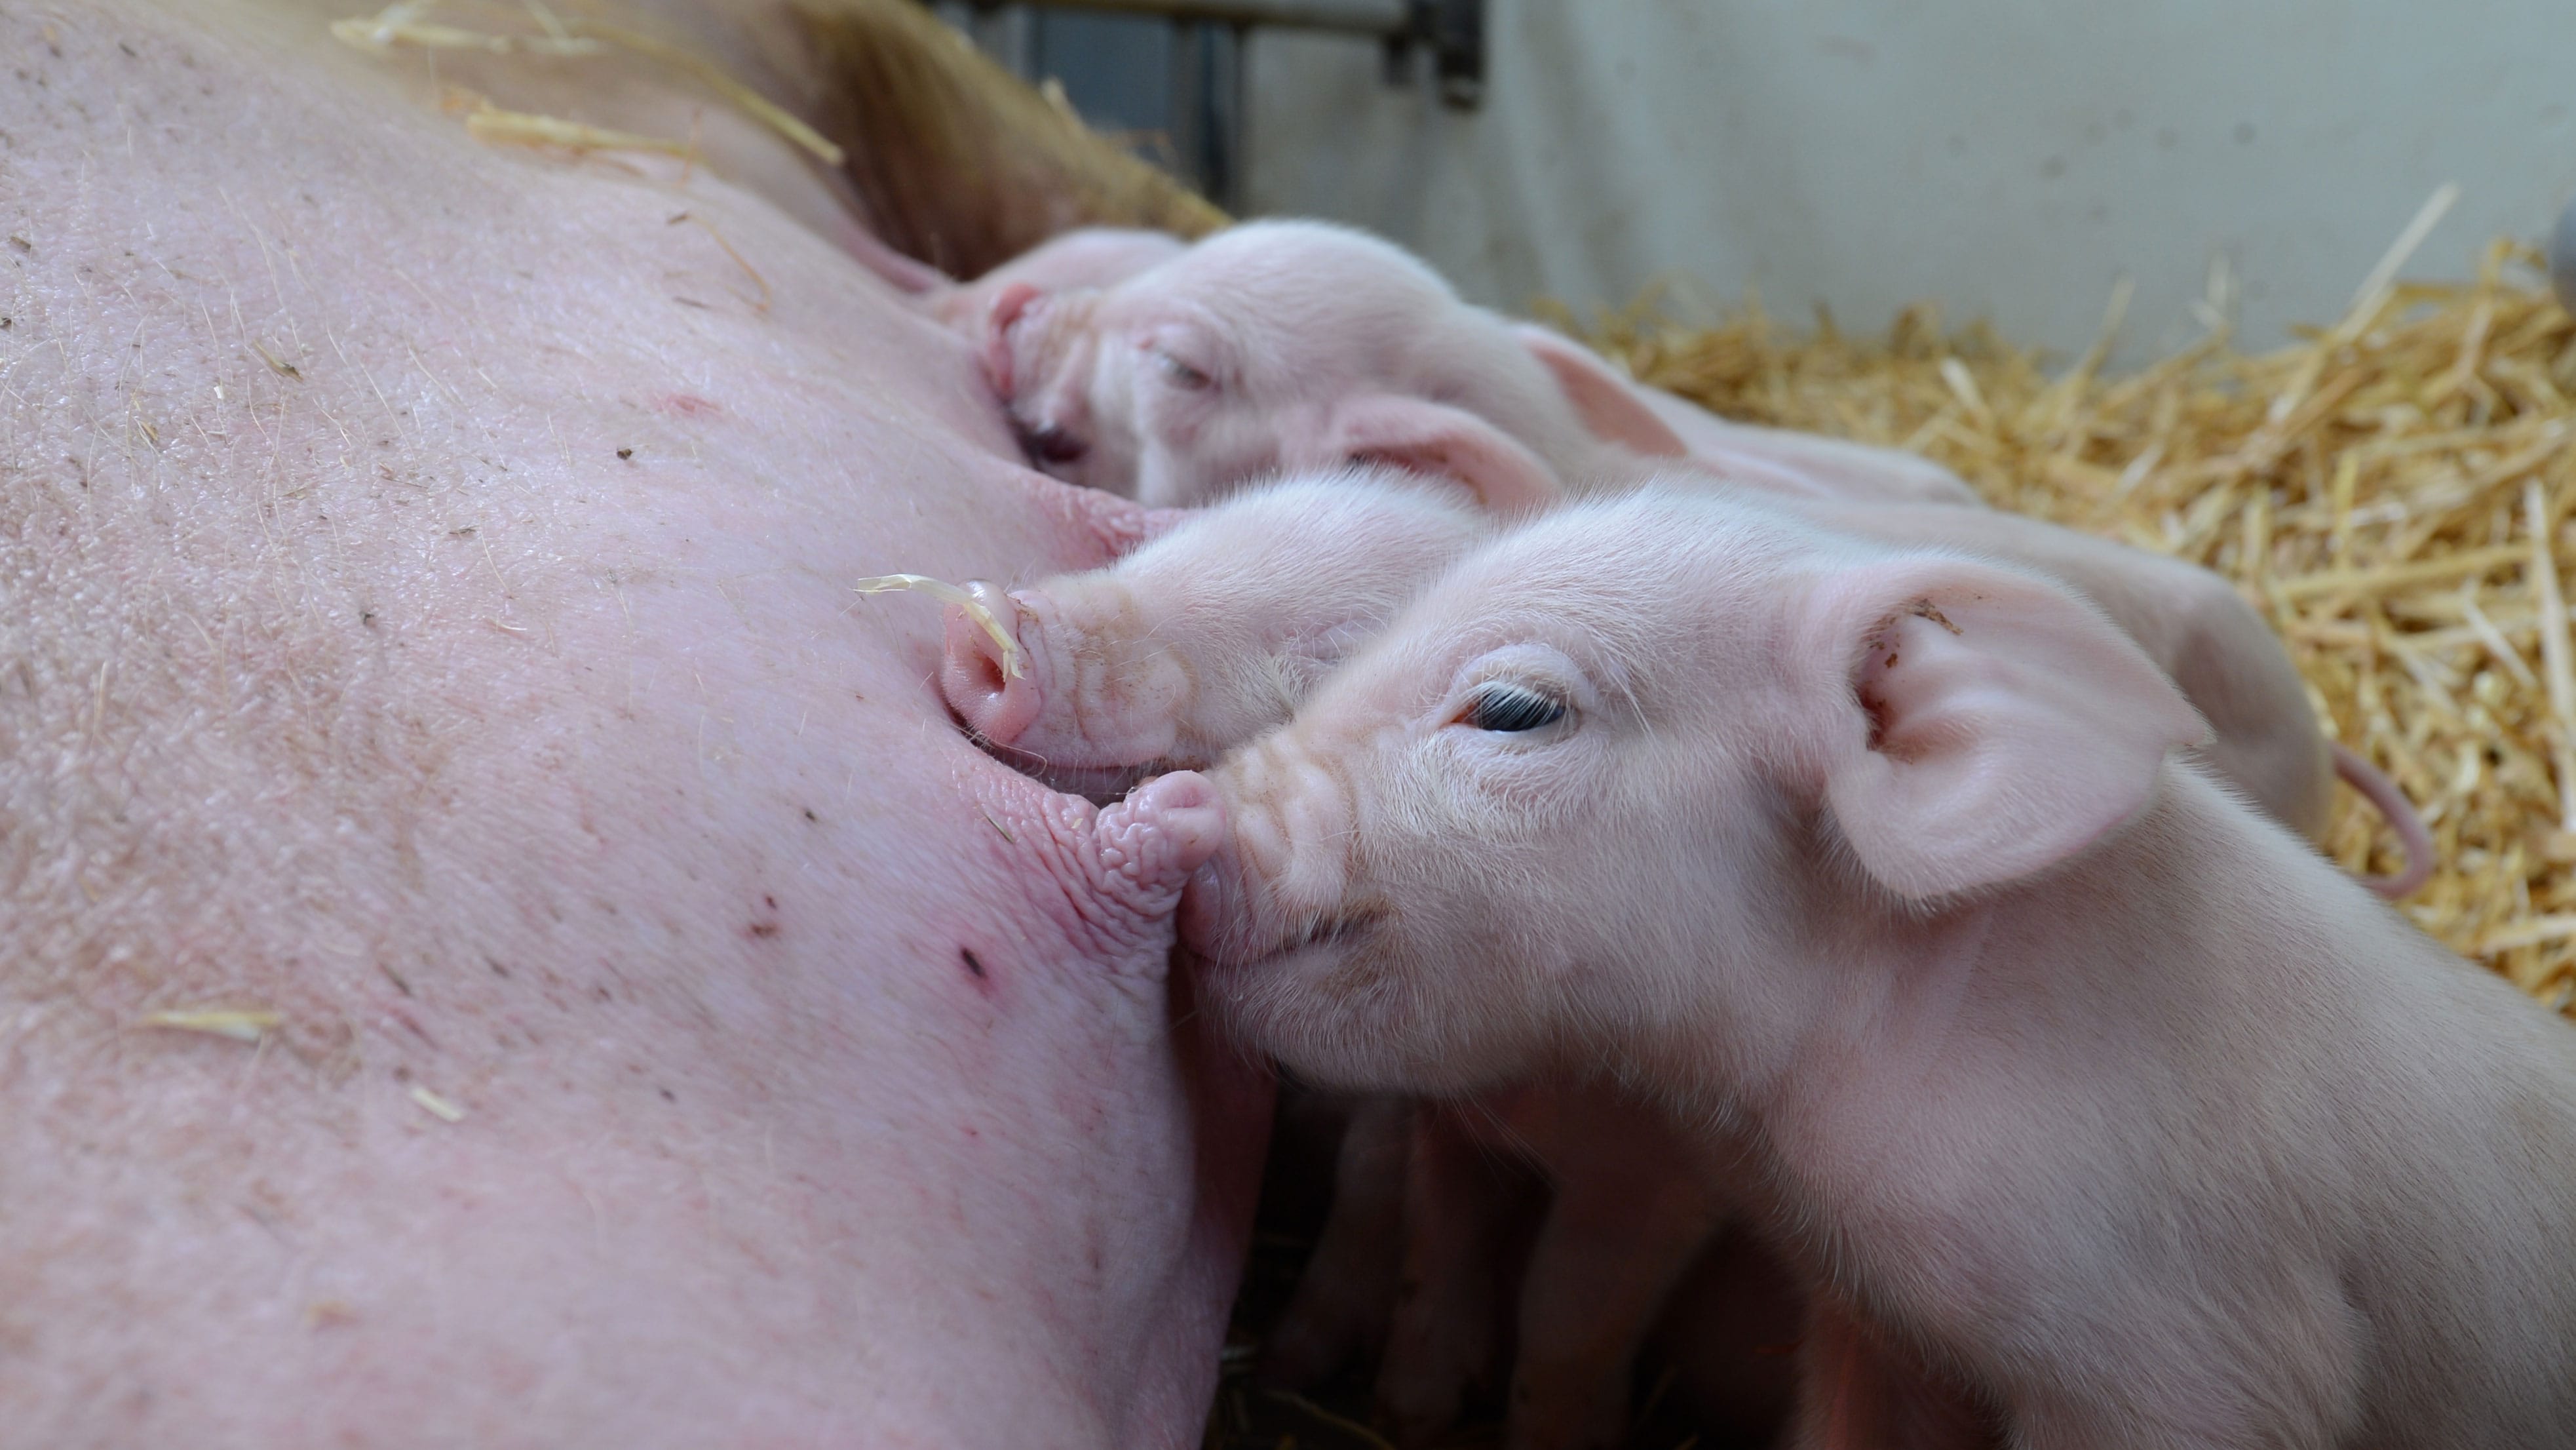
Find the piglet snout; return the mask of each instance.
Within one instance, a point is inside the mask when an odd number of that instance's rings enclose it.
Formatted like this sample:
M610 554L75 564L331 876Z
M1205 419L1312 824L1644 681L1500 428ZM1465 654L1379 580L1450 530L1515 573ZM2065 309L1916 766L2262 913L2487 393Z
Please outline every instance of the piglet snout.
M1278 735L1233 752L1211 777L1229 812L1227 839L1193 879L1179 921L1181 940L1204 959L1249 962L1333 931L1339 921L1347 884L1339 849L1351 836L1342 793L1324 766Z
M986 581L970 581L966 586L977 602L989 611L1002 628L1021 642L1018 663L1021 673L1015 675L1001 645L963 607L952 605L945 610L944 656L940 671L941 690L949 706L976 734L996 744L1009 744L1027 731L1042 711L1042 691L1027 672L1033 662L1017 599Z

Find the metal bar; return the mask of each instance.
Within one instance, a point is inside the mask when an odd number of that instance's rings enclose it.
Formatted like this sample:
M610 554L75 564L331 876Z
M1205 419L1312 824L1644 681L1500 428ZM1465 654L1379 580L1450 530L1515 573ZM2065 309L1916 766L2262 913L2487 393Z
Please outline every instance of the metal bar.
M1206 195L1212 192L1207 154L1211 140L1207 133L1208 110L1204 99L1208 79L1200 41L1203 26L1188 21L1170 24L1170 61L1166 134L1181 175Z
M1225 209L1241 214L1248 205L1249 142L1251 106L1249 57L1251 30L1244 26L1234 26L1226 33L1225 70L1221 90L1226 106L1224 148L1226 174Z
M1164 17L1178 21L1328 30L1375 35L1403 35L1413 26L1409 0L1026 0L1035 7L1054 9L1080 9Z

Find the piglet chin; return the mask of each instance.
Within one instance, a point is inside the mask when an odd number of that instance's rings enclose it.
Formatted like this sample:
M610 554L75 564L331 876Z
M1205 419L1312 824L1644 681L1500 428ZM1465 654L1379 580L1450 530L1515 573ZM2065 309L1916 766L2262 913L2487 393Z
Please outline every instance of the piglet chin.
M1477 1059L1457 1053L1437 1024L1423 1020L1423 1006L1398 983L1353 960L1351 945L1328 931L1323 939L1308 940L1251 960L1193 962L1195 978L1216 1021L1242 1047L1276 1058L1314 1086L1353 1092L1479 1091L1502 1080Z
M1177 929L1179 943L1211 967L1231 959L1230 949L1239 945L1236 912L1242 895L1231 853L1222 849L1193 875L1187 886L1178 912Z
M1239 853L1222 849L1194 874L1184 894L1178 917L1179 940L1217 974L1274 966L1284 956L1321 943L1316 932L1282 930L1289 924L1265 921L1255 908L1256 896L1244 879Z
M1277 923L1258 919L1250 906L1231 856L1222 853L1194 874L1183 896L1178 919L1178 938L1213 976L1312 975L1329 971L1353 951L1362 948L1379 923L1374 913Z

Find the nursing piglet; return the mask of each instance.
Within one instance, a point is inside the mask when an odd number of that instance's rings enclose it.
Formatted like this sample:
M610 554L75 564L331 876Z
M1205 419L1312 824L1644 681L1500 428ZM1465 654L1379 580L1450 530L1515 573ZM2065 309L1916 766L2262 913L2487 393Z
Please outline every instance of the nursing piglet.
M1092 227L1062 233L973 280L934 286L923 295L926 304L937 319L980 340L995 302L1012 289L1025 287L1051 291L1112 286L1182 254L1189 244L1168 233L1148 229Z
M1492 530L1493 522L1453 488L1384 470L1346 469L1282 480L1189 516L1111 566L1006 592L980 580L967 586L1017 640L1021 673L1010 673L998 642L952 606L940 686L951 708L986 741L1018 751L1059 784L1150 765L1197 766L1287 719L1313 683L1385 623L1415 591Z
M1006 287L987 312L986 372L1038 466L1060 478L1166 505L1201 503L1282 467L1315 467L1359 458L1462 478L1499 509L1524 510L1550 502L1559 491L1620 485L1684 460L1741 485L1794 495L1975 502L1974 493L1948 471L1908 455L1739 427L1669 398L1657 405L1592 354L1561 337L1464 303L1437 273L1398 246L1346 228L1299 220L1235 226L1109 288Z
M1455 1422L1471 1389L1492 1379L1518 1323L1509 1445L1610 1444L1624 1422L1631 1364L1671 1284L1688 1265L1719 1213L1696 1183L1672 1171L1670 1141L1655 1118L1600 1094L1521 1092L1453 1109L1384 1101L1360 1107L1345 1145L1326 1234L1272 1345L1267 1367L1278 1380L1304 1385L1385 1344L1378 1399L1408 1443L1428 1439ZM1492 521L1452 488L1392 473L1357 470L1283 480L1195 512L1112 566L1007 592L980 581L968 586L1017 643L1021 673L1010 673L1000 643L961 610L951 609L941 687L959 718L1060 786L1105 791L1139 767L1199 765L1287 720L1317 679L1381 628L1419 588L1490 533ZM1515 1314L1498 1300L1508 1210L1475 1158L1529 1155L1555 1186Z
M1100 288L1113 285L1183 253L1190 244L1171 233L1141 228L1087 227L1065 231L969 281L955 281L936 268L905 255L863 231L848 239L854 257L894 290L914 296L940 321L981 334L990 304L1010 287L1023 286L1045 291Z
M1981 560L1842 537L1743 501L1653 490L1551 514L1469 557L1316 691L1291 724L1229 757L1214 774L1230 840L1194 881L1182 917L1208 999L1245 1040L1312 1079L1358 1089L1468 1093L1588 1067L1658 1091L1742 1159L1734 1185L1804 1271L1817 1316L1803 1352L1802 1444L1883 1443L2003 1422L2012 1443L2048 1447L2565 1447L2576 1433L2576 1037L2498 979L2451 956L2180 754L2209 731L2157 664L2097 610L2042 577Z

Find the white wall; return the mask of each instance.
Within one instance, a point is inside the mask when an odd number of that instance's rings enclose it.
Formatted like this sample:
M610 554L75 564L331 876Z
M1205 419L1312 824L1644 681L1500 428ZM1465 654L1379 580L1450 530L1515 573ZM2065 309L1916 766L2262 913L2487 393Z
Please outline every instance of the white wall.
M1877 328L1910 299L1937 298L1957 317L1989 315L2010 338L2074 352L2092 339L2115 276L2138 282L2122 354L2133 360L2197 333L2186 312L2222 252L2240 281L2248 340L2276 341L2289 321L2328 321L2436 185L2456 179L2465 195L2418 255L2412 274L2465 276L2488 235L2543 236L2576 179L2576 0L1949 0L1491 0L1489 82L1483 111L1444 112L1426 87L1388 89L1373 46L1267 31L1252 44L1251 210L1340 216L1420 248L1478 299L1518 308L1542 292L1579 305L1623 302L1659 273L1695 276L1730 297L1754 283L1775 313L1800 316L1822 300L1849 326Z

